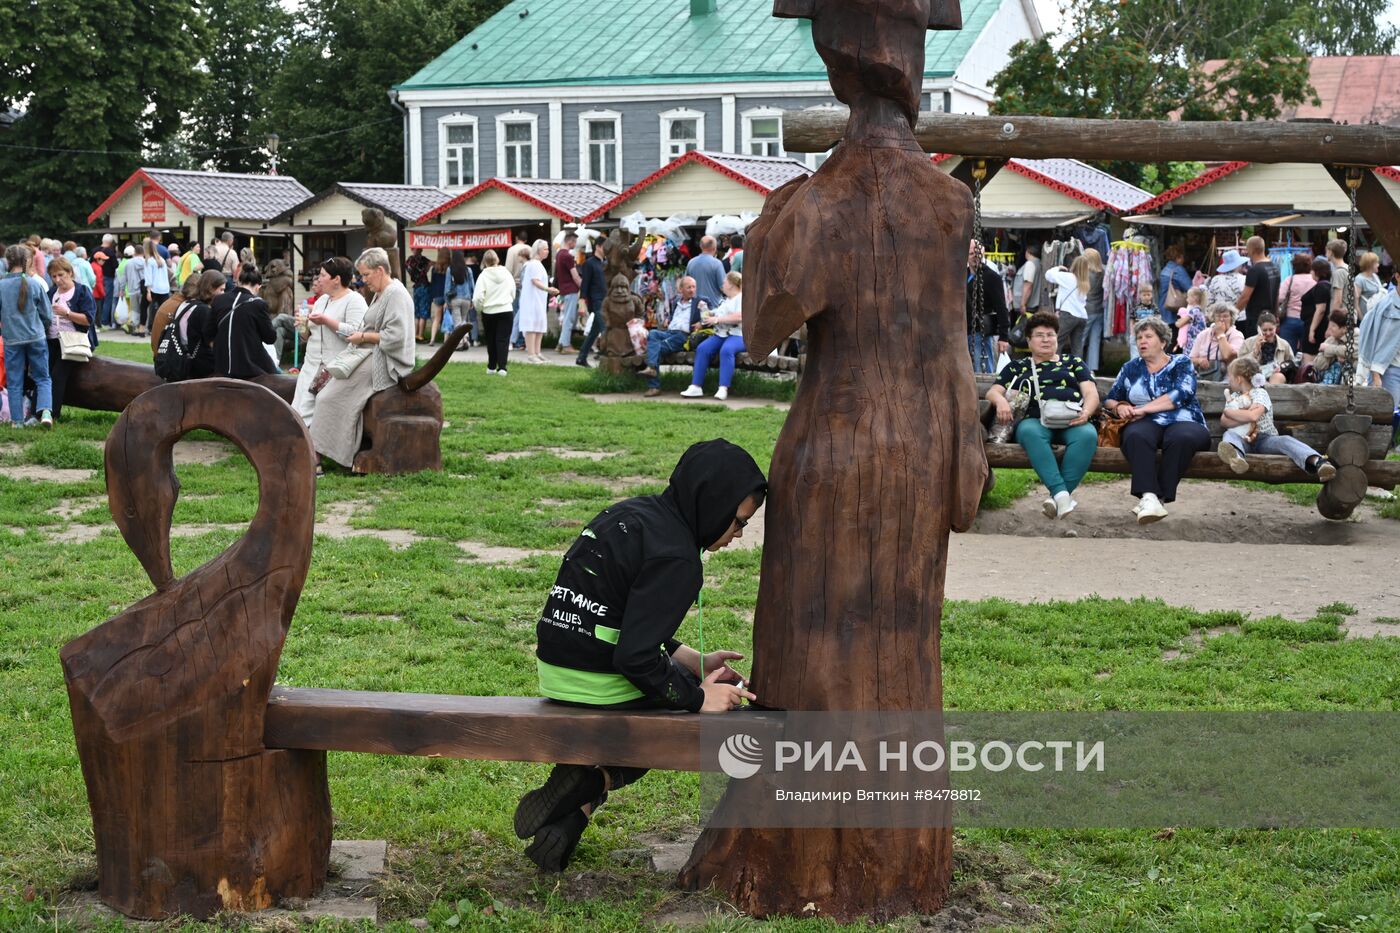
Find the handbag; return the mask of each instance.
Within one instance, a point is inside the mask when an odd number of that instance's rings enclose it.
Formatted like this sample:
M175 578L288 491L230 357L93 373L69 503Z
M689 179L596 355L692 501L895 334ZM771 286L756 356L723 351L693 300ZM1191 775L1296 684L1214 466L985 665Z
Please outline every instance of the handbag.
M1019 316L1008 332L1008 342L1013 346L1020 349L1026 349L1028 345L1028 336L1026 332L1026 326L1031 316L1028 312Z
M87 332L71 331L59 331L58 336L62 360L75 363L88 362L92 357L92 349Z
M1186 306L1186 294L1176 287L1174 282L1170 282L1168 288L1164 304L1166 309L1176 311Z
M704 340L716 335L716 330L712 327L704 327L693 332L688 336L684 345L684 349L693 353Z
M1024 419L1028 410L1031 397L1028 392L1015 388L1014 383L1006 389L1006 399L1011 408L1012 416L1010 422L1004 424L994 419L988 433L988 441L994 443L1007 443L1011 441L1016 427L1020 421Z
M347 379L357 370L360 365L372 355L374 349L367 347L360 347L350 346L340 352L330 363L325 367L334 378Z
M1043 426L1051 430L1067 428L1083 413L1083 403L1049 399L1044 399L1039 383L1036 363L1031 360L1031 372L1035 397L1038 402L1040 411L1040 420Z
M1128 422L1127 418L1120 418L1113 412L1105 408L1101 410L1098 428L1098 438L1097 447L1118 448L1121 442L1121 432Z

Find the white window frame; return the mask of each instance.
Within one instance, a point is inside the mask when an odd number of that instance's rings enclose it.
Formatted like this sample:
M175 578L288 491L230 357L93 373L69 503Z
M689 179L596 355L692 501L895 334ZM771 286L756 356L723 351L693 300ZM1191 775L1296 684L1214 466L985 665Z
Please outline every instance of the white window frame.
M509 177L540 178L540 164L538 114L517 109L507 113L499 114L495 117L496 131L496 177ZM531 173L509 176L505 174L506 158L506 128L507 124L528 124L531 129Z
M481 141L478 117L463 113L454 113L438 119L438 152L439 156L438 175L439 187L452 193L459 193L475 186L480 180L480 149ZM473 131L473 142L471 146L470 181L465 185L447 185L448 148L447 129L453 126L470 126Z
M703 151L705 147L705 112L687 108L677 108L659 113L660 125L660 165L664 166L683 155L673 155L670 150L672 141L670 135L672 123L682 120L693 120L696 124L696 149Z
M623 183L623 156L622 113L610 110L588 110L580 113L578 118L579 136L579 169L578 176L581 180L589 181L621 191ZM616 179L611 182L590 177L589 138L589 126L593 123L612 123L614 127L615 145L614 168Z
M779 122L778 149L777 156L781 157L786 155L783 142L784 128L783 118L786 112L782 109L775 107L757 107L741 111L741 121L742 129L740 154L751 155L751 145L753 141L753 121L760 119L778 118Z

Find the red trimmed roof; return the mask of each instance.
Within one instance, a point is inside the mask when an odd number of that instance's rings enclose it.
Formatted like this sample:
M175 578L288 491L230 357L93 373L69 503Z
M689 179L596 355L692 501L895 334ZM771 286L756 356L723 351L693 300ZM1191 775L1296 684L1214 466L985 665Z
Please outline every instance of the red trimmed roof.
M712 154L697 150L693 150L670 162L597 208L585 221L595 221L622 203L686 165L700 164L765 196L795 177L811 174L811 170L801 163L788 158L716 153Z
M1377 123L1390 126L1400 126L1400 56L1318 56L1309 60L1309 82L1320 103L1314 106L1311 99L1297 104L1282 105L1278 119L1282 121L1303 120L1328 120L1340 124L1360 124ZM1228 64L1223 60L1207 60L1201 67L1208 76Z
M152 185L187 215L266 222L311 197L311 193L292 176L197 171L144 167L134 172L89 218L89 222L106 213L138 181Z
M1157 209L1187 194L1198 190L1252 164L1244 161L1221 163L1184 183L1168 190L1138 205L1133 209L1135 213L1146 213Z
M1073 159L1022 159L1014 158L1005 161L1004 167L1043 186L1072 198L1096 209L1113 213L1123 213L1150 196L1148 192L1086 163ZM931 158L935 164L941 165L955 156L944 153L934 153Z
M191 215L195 213L148 174L146 169L140 168L134 172L96 209L87 218L87 223L91 224L106 213L128 192L131 187L139 181L147 183L152 185L161 191L163 195L185 214Z
M579 221L592 214L598 204L613 197L614 191L592 181L490 178L422 215L415 223L428 223L434 218L490 189L500 190L567 222Z

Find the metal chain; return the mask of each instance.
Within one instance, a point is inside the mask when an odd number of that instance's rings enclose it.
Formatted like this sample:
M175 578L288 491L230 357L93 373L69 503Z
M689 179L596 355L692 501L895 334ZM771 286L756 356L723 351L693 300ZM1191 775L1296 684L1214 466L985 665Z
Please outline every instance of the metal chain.
M1348 414L1354 414L1357 360L1357 346L1356 342L1357 316L1355 283L1358 270L1357 261L1357 195L1362 179L1360 169L1349 169L1346 180L1350 204L1349 248L1347 268L1349 273L1348 282L1343 295L1343 306L1346 316L1346 360L1343 371L1346 382L1346 409Z
M987 173L985 162L978 160L972 169L974 208L972 238L979 247L975 254L977 261L975 269L969 269L972 275L974 320L974 328L976 336L975 351L979 357L984 351L986 341L984 305L985 301L980 243L983 235L981 185ZM977 371L978 360L974 358L974 371ZM995 361L989 360L993 367Z

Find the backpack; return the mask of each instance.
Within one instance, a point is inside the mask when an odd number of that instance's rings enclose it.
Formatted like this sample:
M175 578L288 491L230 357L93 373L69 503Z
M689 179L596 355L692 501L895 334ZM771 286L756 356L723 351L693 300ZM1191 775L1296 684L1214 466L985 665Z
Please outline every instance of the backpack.
M194 355L188 346L180 337L180 321L190 313L190 302L184 302L162 332L155 355L154 366L155 373L166 382L182 381L190 378Z

